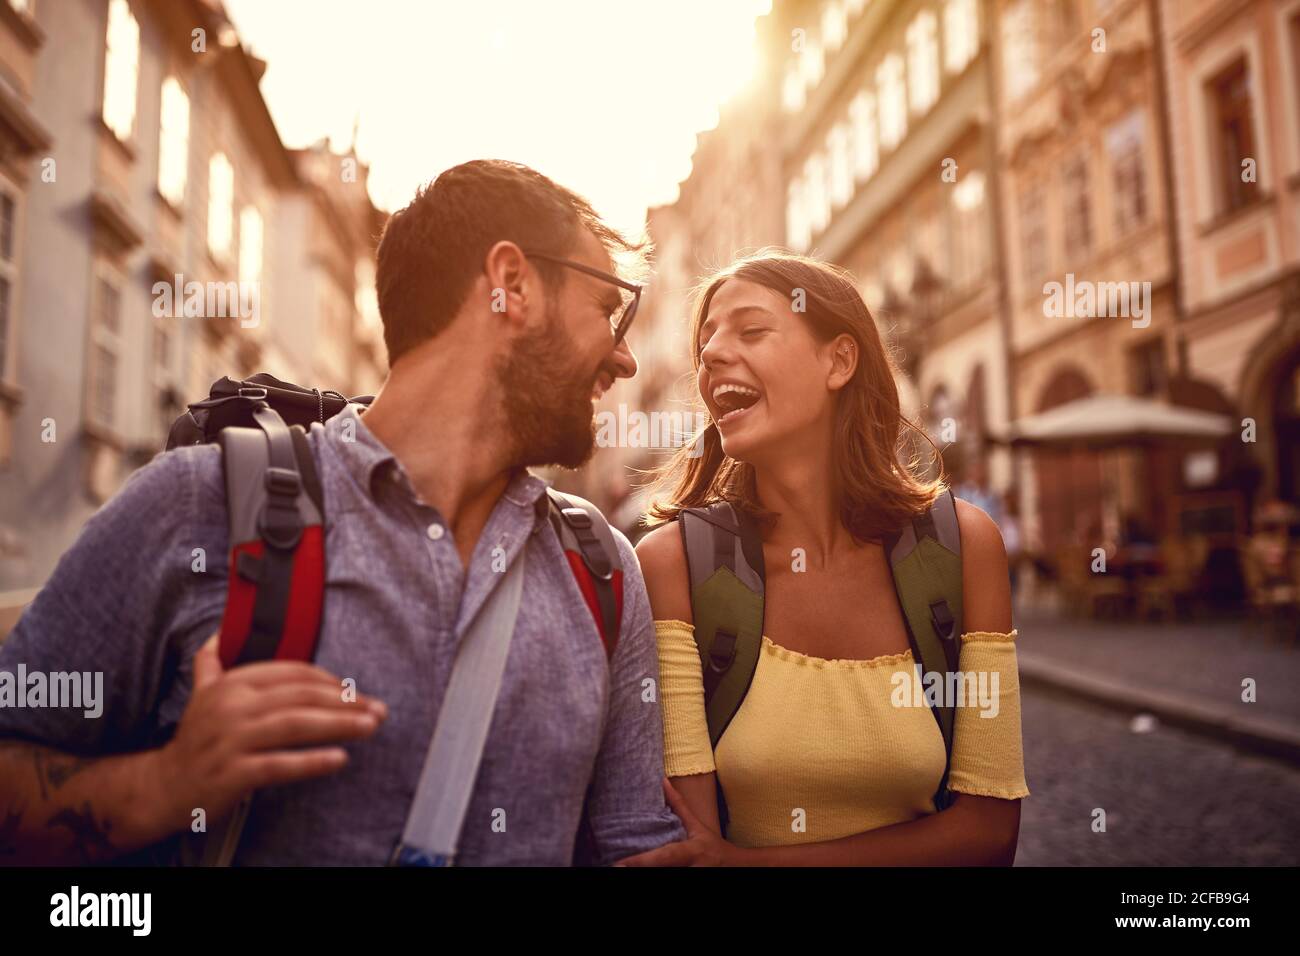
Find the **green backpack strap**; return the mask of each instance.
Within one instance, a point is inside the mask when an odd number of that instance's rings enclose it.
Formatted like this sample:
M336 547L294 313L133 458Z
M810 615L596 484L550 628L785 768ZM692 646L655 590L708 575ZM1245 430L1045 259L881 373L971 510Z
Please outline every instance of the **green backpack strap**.
M706 712L711 745L714 750L753 682L761 649L764 618L764 569L761 537L752 519L723 501L703 507L682 510L679 521L690 579L695 642L701 658ZM725 796L718 780L717 799L720 825L724 836L729 822Z
M750 685L757 666L762 643L764 599L764 574L761 538L752 520L723 500L704 507L684 509L679 519L690 579L694 634L702 665L707 719L711 742L714 748L739 708Z
M925 673L938 672L945 675L958 669L962 623L962 565L960 536L954 498L950 489L945 489L928 510L885 541L895 586L915 658ZM933 712L944 740L946 759L945 771L935 797L936 810L941 810L950 805L952 796L948 789L948 779L951 762L955 709L946 695Z

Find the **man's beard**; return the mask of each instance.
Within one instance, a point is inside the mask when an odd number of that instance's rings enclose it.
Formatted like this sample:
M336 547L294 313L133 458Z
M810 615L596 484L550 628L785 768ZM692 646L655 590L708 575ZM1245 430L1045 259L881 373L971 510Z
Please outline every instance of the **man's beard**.
M545 327L524 334L498 365L497 373L504 401L502 407L515 450L516 464L523 466L556 465L574 470L586 463L594 454L596 434L591 402L596 373L585 370L575 355L576 349L565 333L557 311L548 302Z

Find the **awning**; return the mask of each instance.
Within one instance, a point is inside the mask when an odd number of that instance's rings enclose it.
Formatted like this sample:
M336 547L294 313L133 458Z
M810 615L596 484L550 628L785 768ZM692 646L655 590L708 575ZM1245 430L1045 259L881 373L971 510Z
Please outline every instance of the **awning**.
M1236 426L1228 416L1169 404L1158 400L1133 396L1097 395L1076 400L1015 422L1003 435L992 436L991 441L1018 447L1084 447L1097 449L1183 442L1214 442L1230 434Z

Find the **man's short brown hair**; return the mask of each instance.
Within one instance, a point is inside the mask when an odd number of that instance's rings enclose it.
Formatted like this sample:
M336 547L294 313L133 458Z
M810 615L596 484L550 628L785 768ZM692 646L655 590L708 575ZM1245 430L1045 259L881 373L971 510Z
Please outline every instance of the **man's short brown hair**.
M473 160L447 170L419 191L408 205L390 217L378 249L376 285L390 365L410 349L440 333L462 306L491 246L500 241L511 241L526 249L563 256L574 250L583 227L594 235L611 251L640 249L602 221L588 201L525 165L501 160ZM533 263L549 284L564 281L557 266L539 259Z

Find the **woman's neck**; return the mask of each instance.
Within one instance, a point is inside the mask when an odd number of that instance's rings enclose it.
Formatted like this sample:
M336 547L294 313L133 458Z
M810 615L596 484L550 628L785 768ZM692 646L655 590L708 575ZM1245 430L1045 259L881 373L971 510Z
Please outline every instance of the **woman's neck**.
M824 566L832 557L856 546L851 534L844 528L840 513L840 494L831 443L827 440L798 449L784 449L780 459L755 465L756 493L764 510L780 513L777 522L765 536L765 543L779 550L802 548L810 567Z

